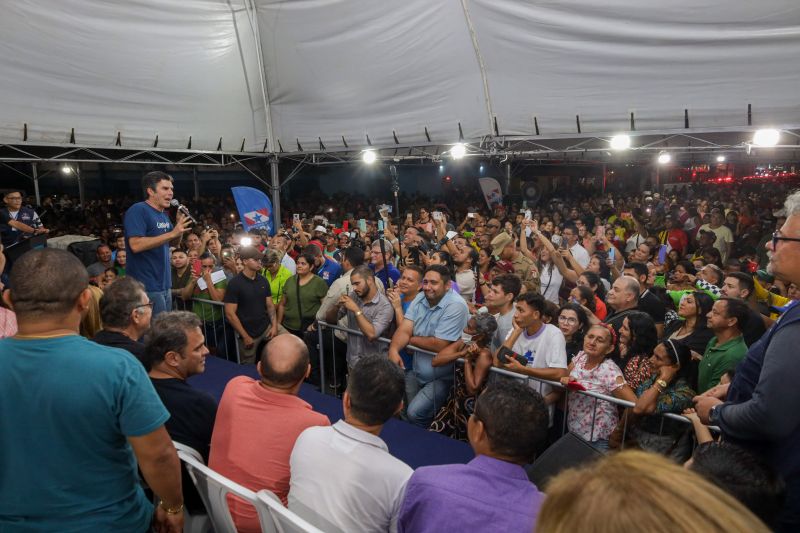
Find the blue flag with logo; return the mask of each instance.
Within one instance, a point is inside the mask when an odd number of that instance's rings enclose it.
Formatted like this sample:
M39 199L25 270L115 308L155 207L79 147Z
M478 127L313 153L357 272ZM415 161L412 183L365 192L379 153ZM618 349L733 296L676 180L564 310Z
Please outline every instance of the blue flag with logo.
M231 189L243 227L247 231L255 229L266 229L270 235L274 235L275 231L274 219L270 198L262 191L251 187L241 186L231 188Z

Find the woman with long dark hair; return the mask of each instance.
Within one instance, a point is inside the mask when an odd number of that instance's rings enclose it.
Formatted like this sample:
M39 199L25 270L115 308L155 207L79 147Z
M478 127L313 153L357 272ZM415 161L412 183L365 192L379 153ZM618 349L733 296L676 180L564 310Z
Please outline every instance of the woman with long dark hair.
M583 338L589 326L589 322L586 313L581 305L570 302L561 307L557 320L557 325L564 336L566 342L567 362L569 363L572 359L583 347Z
M620 328L619 355L615 361L622 370L626 381L633 390L646 380L650 378L653 370L650 363L650 359L658 342L658 337L655 323L652 317L646 313L639 311L631 311L626 315Z

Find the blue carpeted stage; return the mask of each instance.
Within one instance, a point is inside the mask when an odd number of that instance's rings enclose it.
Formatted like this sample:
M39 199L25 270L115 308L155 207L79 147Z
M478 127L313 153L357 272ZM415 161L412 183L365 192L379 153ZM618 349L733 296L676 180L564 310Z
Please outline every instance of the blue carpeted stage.
M381 436L387 444L392 454L415 469L422 466L455 463L465 463L472 459L474 455L469 445L417 427L400 420L392 419L385 425ZM237 375L246 375L257 379L258 375L253 365L239 365L209 355L206 360L206 369L204 374L191 377L188 381L193 386L206 391L219 400L228 381ZM332 423L342 418L343 414L341 400L331 396L324 395L305 383L300 390L300 397L312 405L313 409L328 416Z

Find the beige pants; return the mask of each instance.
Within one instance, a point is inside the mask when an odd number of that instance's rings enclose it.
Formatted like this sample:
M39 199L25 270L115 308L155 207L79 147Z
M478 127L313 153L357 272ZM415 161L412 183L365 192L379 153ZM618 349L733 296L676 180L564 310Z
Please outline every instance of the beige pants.
M241 337L237 336L237 341L239 353L240 364L255 364L257 356L256 352L261 342L267 335L271 327L268 327L262 334L257 337L253 337L253 344L250 348L246 348Z

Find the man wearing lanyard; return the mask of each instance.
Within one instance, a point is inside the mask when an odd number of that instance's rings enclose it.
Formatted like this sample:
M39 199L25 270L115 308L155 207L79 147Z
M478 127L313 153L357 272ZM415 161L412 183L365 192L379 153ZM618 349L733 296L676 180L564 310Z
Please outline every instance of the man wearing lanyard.
M22 206L23 197L21 190L13 189L6 191L3 198L5 207L0 209L0 237L4 246L10 246L20 241L23 237L23 233L33 234L48 233L47 229L43 227L39 217L33 209Z

